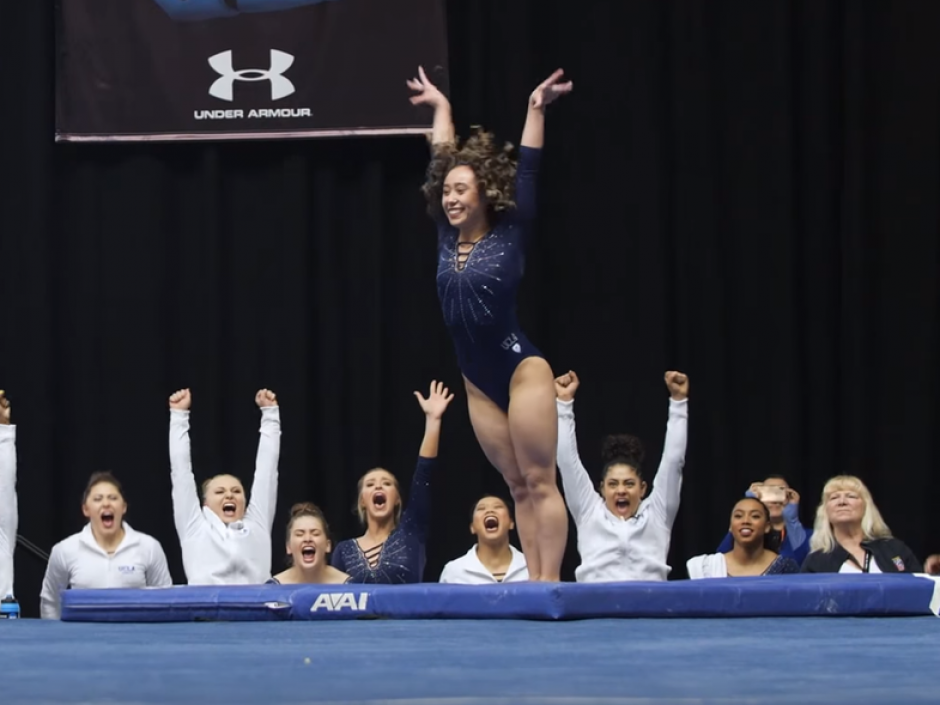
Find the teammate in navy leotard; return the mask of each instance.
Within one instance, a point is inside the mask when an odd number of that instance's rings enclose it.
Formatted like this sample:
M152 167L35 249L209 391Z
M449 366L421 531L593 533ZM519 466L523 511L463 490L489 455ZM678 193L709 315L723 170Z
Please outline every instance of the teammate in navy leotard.
M379 468L368 471L358 482L358 515L366 530L360 538L341 541L333 551L332 566L351 576L350 582L392 584L417 583L422 581L426 559L426 548L430 511L430 479L436 465L442 417L453 397L442 383L432 381L428 398L415 394L426 416L425 434L419 452L419 457L412 481L411 492L407 508L403 510L398 481L389 471Z
M467 389L470 418L484 453L505 478L515 502L518 529L531 580L558 581L567 537L568 522L564 502L557 487L555 461L557 426L552 369L538 350L526 338L516 320L516 293L523 274L525 241L535 213L535 182L544 139L544 110L549 103L572 90L572 82L561 82L562 70L557 71L531 93L517 164L510 157L510 147L499 149L489 134L480 132L461 145L456 142L449 102L419 67L419 76L406 83L415 93L410 102L433 107L432 158L424 191L438 223L438 289L445 322L450 330Z

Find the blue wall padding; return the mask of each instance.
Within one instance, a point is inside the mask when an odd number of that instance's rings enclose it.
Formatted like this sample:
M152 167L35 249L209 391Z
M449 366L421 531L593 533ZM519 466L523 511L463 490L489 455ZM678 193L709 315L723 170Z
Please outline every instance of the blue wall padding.
M174 20L183 22L232 17L238 15L237 10L230 8L221 0L156 0L157 4Z
M243 13L260 13L275 12L328 2L333 0L238 0L233 4L229 4L221 0L154 0L172 20L179 22L191 22L233 17Z
M113 622L248 621L364 619L522 619L547 620L648 617L874 616L906 616L935 614L930 607L938 581L914 575L860 575L816 574L688 581L585 584L565 583L525 583L479 586L427 584L401 585L187 586L151 589L66 590L62 598L63 621Z

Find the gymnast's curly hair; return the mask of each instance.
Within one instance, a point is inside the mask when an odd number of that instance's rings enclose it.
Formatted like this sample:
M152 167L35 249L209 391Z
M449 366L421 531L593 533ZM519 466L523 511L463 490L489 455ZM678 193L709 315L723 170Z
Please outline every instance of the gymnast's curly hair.
M515 207L514 197L517 162L512 156L513 145L507 142L501 148L497 144L494 135L475 125L472 135L461 144L455 143L434 146L432 157L422 191L428 202L428 212L434 217L443 216L442 200L445 178L451 170L459 166L469 166L474 173L480 194L485 197L489 217L497 217L502 213Z

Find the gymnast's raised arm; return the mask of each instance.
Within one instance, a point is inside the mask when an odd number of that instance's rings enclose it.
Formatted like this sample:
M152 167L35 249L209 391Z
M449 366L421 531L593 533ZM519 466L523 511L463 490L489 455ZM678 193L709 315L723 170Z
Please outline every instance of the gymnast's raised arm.
M428 105L434 109L431 139L432 151L443 145L455 145L455 129L453 124L451 106L447 98L428 78L423 68L419 66L418 71L418 77L406 81L407 86L416 93L409 100L414 105Z
M574 411L574 397L580 383L577 375L573 370L555 379L556 401L558 416L558 442L556 458L558 468L560 472L567 506L578 527L584 526L592 514L603 501L592 483L588 472L581 462L577 445Z
M202 507L196 488L191 457L191 445L189 433L192 395L189 389L181 389L169 397L170 414L169 435L169 455L171 470L172 498L175 525L181 542L198 533L203 521Z
M564 73L562 69L558 69L547 79L537 86L530 96L528 110L521 141L521 146L540 150L544 144L545 108L559 97L569 93L573 90L573 82L569 81L560 83Z
M515 193L516 210L518 217L524 221L534 219L536 215L536 181L541 151L544 144L545 120L545 108L561 96L571 92L573 88L573 82L560 82L564 72L560 68L537 87L530 95L526 120L521 139L519 160L516 174Z

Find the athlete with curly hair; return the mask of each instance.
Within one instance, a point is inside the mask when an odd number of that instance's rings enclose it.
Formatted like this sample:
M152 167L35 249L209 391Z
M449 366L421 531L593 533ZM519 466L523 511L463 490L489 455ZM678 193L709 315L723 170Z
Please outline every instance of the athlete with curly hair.
M679 507L687 441L689 378L681 372L670 371L665 374L665 383L670 394L669 413L662 458L653 482L654 487L648 497L643 465L645 452L640 439L630 435L612 435L605 439L602 451L603 468L599 485L596 490L578 455L573 406L575 393L580 383L576 373L570 371L555 380L559 422L558 462L568 506L578 530L578 548L582 561L575 573L577 582L665 581L670 570L667 560L673 527Z
M423 191L438 225L438 290L445 322L452 336L465 383L472 426L485 455L504 477L515 503L517 528L532 581L559 581L568 528L565 506L556 482L557 417L552 371L547 361L522 332L516 318L516 295L524 270L526 240L536 212L535 184L544 138L545 107L573 89L572 82L562 82L563 71L558 70L531 93L517 162L511 157L512 146L498 147L492 135L479 130L461 145L456 140L449 101L419 67L419 76L408 81L412 104L430 106L435 110L432 131L432 157Z

